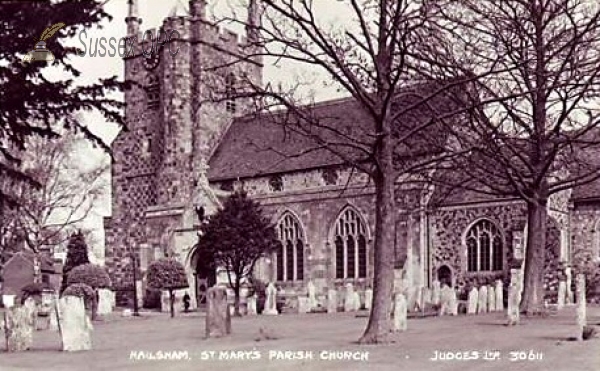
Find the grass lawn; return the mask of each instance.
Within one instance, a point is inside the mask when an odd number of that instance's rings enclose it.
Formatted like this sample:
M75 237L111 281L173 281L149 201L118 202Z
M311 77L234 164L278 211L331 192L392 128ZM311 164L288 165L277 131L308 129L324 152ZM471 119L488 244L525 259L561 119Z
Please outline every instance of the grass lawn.
M575 308L567 308L557 315L544 318L526 319L518 327L506 327L502 312L475 316L410 318L408 332L392 335L393 342L387 345L361 346L354 343L366 326L367 318L359 318L350 313L266 316L233 318L233 335L218 339L204 339L204 319L199 313L179 314L173 320L166 314L148 314L142 317L120 317L116 315L94 323L95 329L93 336L94 347L93 351L72 353L61 352L59 334L51 331L39 331L35 333L33 350L20 353L6 353L0 345L0 371L17 370L183 370L344 370L509 370L600 371L600 337L582 343L566 340L575 334ZM188 359L174 360L134 359L178 350L178 355ZM434 361L436 352L449 352L456 357L478 357L478 359ZM588 324L600 326L600 307L589 307L588 312ZM511 361L512 351L530 352L534 360ZM261 328L265 328L277 339L256 341ZM343 357L356 359L324 360L320 357ZM500 357L495 359L484 360L486 350L489 358Z

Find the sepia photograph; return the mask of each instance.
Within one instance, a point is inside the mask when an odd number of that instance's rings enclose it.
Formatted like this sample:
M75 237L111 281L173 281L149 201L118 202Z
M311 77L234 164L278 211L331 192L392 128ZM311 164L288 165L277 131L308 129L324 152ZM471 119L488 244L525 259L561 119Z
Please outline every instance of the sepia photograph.
M600 365L600 1L589 0L0 0L0 371L159 370L391 370L598 371Z

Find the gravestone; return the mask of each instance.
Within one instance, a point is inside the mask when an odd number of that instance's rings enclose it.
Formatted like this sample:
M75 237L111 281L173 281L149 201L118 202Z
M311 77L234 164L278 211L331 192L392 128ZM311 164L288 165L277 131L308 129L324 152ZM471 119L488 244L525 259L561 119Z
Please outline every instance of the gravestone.
M423 310L424 308L423 288L423 287L420 286L415 288L415 306L417 310Z
M347 283L346 286L344 302L344 311L347 312L351 312L356 310L356 305L355 298L356 300L354 289L352 283Z
M489 312L493 312L496 310L495 297L496 299L495 293L495 291L494 287L490 285L487 290L488 290L488 301L487 299L488 310Z
M227 335L231 333L231 315L227 298L227 292L225 288L216 286L208 289L207 294L207 298L206 329L206 338L215 337L219 337Z
M361 302L360 295L359 293L355 291L353 296L354 310L355 311L357 311L361 309Z
M49 314L50 320L49 325L49 329L52 331L57 331L59 330L58 317L57 310L58 312L58 307L53 307ZM57 306L58 304L59 303L54 304Z
M407 331L407 302L404 294L400 293L396 293L394 299L394 310L393 331Z
M300 314L304 314L310 312L312 308L310 304L310 299L311 298L299 296L301 297L298 297L298 313Z
M488 308L487 303L487 285L486 287L485 285L480 287L478 297L478 306L477 313L486 313Z
M572 271L570 267L565 268L566 283L567 293L566 301L569 305L574 303L574 297L572 289Z
M565 304L567 292L566 287L566 282L560 279L558 287L557 308L559 310L563 309L563 308Z
M161 293L161 312L169 312L170 310L170 295L168 290L162 290Z
M511 274L509 290L508 295L508 305L507 309L508 325L510 326L519 324L520 318L520 310L519 308L521 299L520 274L518 269L511 269Z
M504 288L502 280L498 280L496 281L495 290L495 296L496 294L495 302L496 308L495 306L496 311L502 312L504 309L504 302L503 298L504 294Z
M7 309L5 313L5 318L4 328L8 352L23 351L28 350L31 346L33 342L33 333L34 329L36 312L35 307L35 302L33 302L33 307L29 301L34 299L28 298L24 306L13 306Z
M372 306L373 295L373 291L371 288L367 288L365 291L365 309L370 310Z
M247 315L257 315L257 300L256 295L252 295L247 298Z
M577 339L581 341L583 338L583 330L587 324L586 315L586 292L585 294L586 287L585 276L582 274L578 274L576 277L576 284L577 306L577 313L576 317L577 321Z
M433 280L432 298L431 302L435 305L439 305L440 303L440 290L441 292L440 282L436 280L434 282Z
M110 290L106 289L98 289L98 302L97 315L104 315L112 313L113 310L114 292Z
M458 314L458 300L456 292L454 289L451 289L451 293L450 293L448 305L450 312L451 316L457 316Z
M271 281L268 286L266 290L267 297L266 298L265 307L262 313L264 315L277 315L279 314L277 310L276 304L277 290L274 285Z
M91 336L93 329L92 323L85 310L84 299L79 297L71 296L67 296L59 299L60 316L60 329L62 337L63 351L74 351L91 350L92 346L92 341Z
M327 305L327 313L336 313L337 311L338 306L337 297L337 291L333 289L329 289L331 290L328 290Z
M455 291L453 289L446 285L445 285L441 288L440 297L440 306L439 315L442 316L446 314L452 314L452 310L451 306L452 302L452 295Z
M418 305L417 302L417 288L412 286L407 288L406 287L405 296L407 304L407 310L410 312L414 311L415 307Z
M468 305L467 314L475 314L477 313L478 301L478 290L475 286L470 291L468 297Z
M422 290L422 295L423 305L430 304L432 303L432 294L431 289L427 287L423 287Z
M310 282L307 284L308 296L308 312L314 309L318 309L318 301L316 297L316 288L312 281L308 281Z
M5 308L10 308L14 306L15 305L15 301L16 295L10 294L6 294L2 295L2 303Z

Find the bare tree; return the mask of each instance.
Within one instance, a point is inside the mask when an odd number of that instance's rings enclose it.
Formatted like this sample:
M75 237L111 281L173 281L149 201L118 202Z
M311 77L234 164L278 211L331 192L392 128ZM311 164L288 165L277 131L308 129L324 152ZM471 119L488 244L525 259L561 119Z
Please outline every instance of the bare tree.
M432 128L439 119L448 118L456 113L446 106L435 112L428 103L440 98L445 90L457 85L457 81L415 84L415 67L424 65L418 57L421 52L429 53L428 42L430 29L428 25L428 13L423 1L367 1L349 0L326 4L337 7L347 15L343 24L331 24L319 16L324 3L309 1L251 1L249 7L260 15L245 20L236 15L221 20L245 25L248 35L248 45L243 58L232 55L205 68L205 72L232 69L239 63L270 61L276 64L296 64L322 72L326 76L320 81L311 81L300 76L292 83L259 85L251 78L242 76L235 90L235 98L257 103L258 114L268 120L274 118L285 131L310 139L301 151L285 156L298 156L317 151L326 151L335 156L343 163L367 175L375 189L375 208L373 305L367 327L359 342L366 343L384 342L390 330L390 307L393 288L395 226L395 190L397 177L413 165L411 148L421 132ZM317 112L319 105L301 94L306 86L318 87L317 82L332 86L353 100L355 117L324 117ZM212 84L215 97L231 95L231 91L224 91L222 79ZM210 73L204 76L210 86Z
M600 7L597 2L582 0L448 0L430 2L430 11L436 15L440 45L445 45L445 60L431 60L441 68L476 77L465 94L457 95L469 108L469 120L461 127L448 127L452 132L460 155L444 163L455 175L444 177L443 181L461 187L497 195L520 197L527 204L527 247L525 261L525 287L521 309L530 315L542 311L544 255L546 244L547 205L551 195L588 183L600 177L598 114L598 94L600 90ZM470 156L463 156L466 148Z
M106 191L108 163L94 164L84 169L74 154L81 150L80 146L85 143L77 137L69 133L57 139L29 138L20 169L42 186L38 188L21 182L11 182L7 178L3 185L4 192L9 194L17 201L16 205L3 205L2 210L0 250L4 253L14 249L18 244L37 253L51 245L58 245L65 241L72 230L80 228L81 224L90 214L95 204Z

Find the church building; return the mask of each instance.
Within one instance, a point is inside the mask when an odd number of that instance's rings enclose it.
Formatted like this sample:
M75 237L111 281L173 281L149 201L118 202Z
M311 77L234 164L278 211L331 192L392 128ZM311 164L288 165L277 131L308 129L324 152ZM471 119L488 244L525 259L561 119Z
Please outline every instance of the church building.
M263 84L263 61L258 57L248 58L227 68L212 68L251 52L253 35L251 30L241 37L206 20L206 0L190 0L188 9L176 9L163 21L162 30L176 30L180 36L169 47L178 53L173 57L166 46L151 58L144 58L140 44L135 54L125 58L125 79L133 83L125 94L127 131L121 131L112 144L112 216L105 218L106 264L117 286L125 279L127 269L134 261L143 272L151 261L167 256L179 259L186 268L194 305L200 286L212 281L196 248L199 225L196 208L202 206L208 214L216 211L224 197L241 188L259 202L276 227L282 243L282 249L260 262L255 275L280 286L288 297L306 293L306 284L312 280L320 295L351 282L361 294L373 281L374 188L366 175L346 165L337 157L324 151L301 151L312 144L308 138L286 134L271 116L249 115L248 103L235 100L210 102L206 79L218 80L226 89L235 89L236 80L242 75L256 84ZM518 199L486 197L472 192L459 192L449 195L432 186L410 187L400 178L397 183L395 224L385 227L394 228L397 265L411 287L431 287L434 279L459 288L506 280L513 260L522 259L526 216L525 204ZM556 291L554 281L559 262L570 263L575 249L587 249L600 259L600 181L587 186L553 195L548 205L550 224L548 235L547 290ZM361 125L361 110L351 98L318 103L314 112L344 127ZM130 0L127 21L128 35L142 39L136 0ZM259 21L256 0L250 0L248 11L249 25Z

